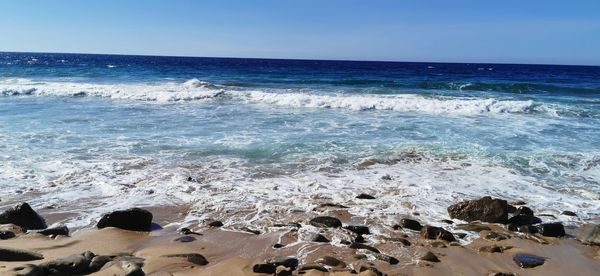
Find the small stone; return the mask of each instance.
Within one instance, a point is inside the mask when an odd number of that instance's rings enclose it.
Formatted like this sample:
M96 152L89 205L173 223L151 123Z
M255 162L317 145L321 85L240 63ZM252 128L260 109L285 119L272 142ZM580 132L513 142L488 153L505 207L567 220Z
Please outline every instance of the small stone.
M545 258L530 254L526 254L522 253L520 254L516 254L513 258L514 261L522 268L530 268L542 265L545 263Z
M284 247L285 245L277 243L272 246L272 247L277 249L280 248Z
M342 226L342 224L340 220L336 218L327 216L319 216L321 217L316 217L310 220L310 224L316 227L327 228L338 228Z
M220 221L212 221L214 222L210 222L208 225L211 227L222 227L224 224Z
M419 253L418 252L417 259L432 262L438 262L440 261L438 257L433 253L430 251L423 251Z
M359 235L366 235L370 234L369 228L366 226L346 226L344 228L349 230Z
M525 225L530 225L534 224L541 223L541 219L537 218L539 217L524 215L517 215L512 217L506 222L509 224L514 224L518 226Z
M241 230L247 232L251 233L255 235L260 235L261 232L259 230L251 229L247 227L243 227L242 229L241 227Z
M307 264L300 266L298 269L298 271L303 272L301 271L316 270L324 272L328 272L328 270L324 267L322 265L316 264Z
M0 261L8 261L6 262L15 261L28 261L39 260L44 259L43 255L36 252L25 250L7 247L0 247Z
M486 234L485 234L484 238L488 240L497 241L505 240L509 238L510 238L510 236L503 234L501 234L493 231Z
M374 196L367 194L362 193L360 194L355 198L360 199L377 199Z
M59 236L57 235L67 236L69 235L69 231L68 227L63 225L64 226L60 226L39 231L37 233L48 236L52 235Z
M467 235L467 233L462 232L458 232L453 234L454 235L460 239L462 239L466 237Z
M253 267L253 272L255 273L274 274L276 271L276 266L272 264L255 264Z
M404 218L400 220L400 226L403 228L409 229L415 231L421 231L422 227L423 227L418 221L406 218Z
M195 264L203 266L208 264L209 263L206 258L202 255L197 253L188 253L184 254L176 254L166 255L163 257L167 257L174 258L172 257L184 258L189 262Z
M132 209L120 210L116 211L104 215L97 224L97 228L100 229L107 227L114 227L126 230L147 232L151 230L152 225L152 221L153 215L148 211L143 209L137 208L130 208Z
M499 272L493 272L488 275L490 276L516 276L516 274L515 273Z
M388 174L385 175L380 178L383 180L388 180L386 181L392 180L392 177Z
M28 203L20 203L0 214L0 224L14 224L21 227L28 229L45 229L47 226L45 220L34 211Z
M394 265L399 263L399 260L391 256L386 255L382 254L375 253L373 254L375 258L381 261Z
M365 238L361 235L359 235L355 238L354 242L357 243L364 243L366 242Z
M329 243L331 241L328 239L324 236L320 234L316 234L311 240L313 242L325 243Z
M14 233L10 231L0 231L0 240L5 240L13 238L16 236L15 233Z
M565 236L565 232L564 227L561 223L546 223L538 226L539 232L541 234L544 236L555 237L560 237Z
M478 252L482 253L502 253L504 252L504 248L500 246L496 245L488 245L490 246L485 246L479 247Z
M564 211L560 214L567 216L577 216L576 213L575 213L571 211Z
M453 224L455 223L451 220L446 219L443 219L439 221L447 224Z
M519 206L521 207L517 208L516 212L514 212L514 216L528 216L533 217L534 215L534 214L533 210L525 206Z
M421 237L425 238L426 239L438 239L445 240L451 242L451 241L455 241L455 237L448 231L443 229L443 228L431 226L424 226L421 231L420 233Z
M333 257L329 256L323 256L315 261L316 263L333 267L346 267L346 263L345 262Z
M297 258L287 257L276 257L266 261L267 264L272 264L276 267L281 266L294 269L297 268L299 264L299 260Z
M191 236L186 236L188 235L184 236L183 236L175 239L174 241L185 243L190 242L196 241L196 238Z
M359 243L353 243L351 244L350 244L349 248L356 249L364 249L377 253L382 253L379 250L374 247L367 245Z

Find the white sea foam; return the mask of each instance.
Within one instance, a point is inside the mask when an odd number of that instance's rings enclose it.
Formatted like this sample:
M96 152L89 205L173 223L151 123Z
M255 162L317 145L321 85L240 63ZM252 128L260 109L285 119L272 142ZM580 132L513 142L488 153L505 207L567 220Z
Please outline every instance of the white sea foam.
M508 113L529 113L537 106L532 100L524 101L488 99L462 98L433 98L416 95L352 95L338 95L334 96L326 95L318 95L299 93L271 93L256 91L252 91L245 95L247 101L254 102L277 105L299 107L326 108L337 108L354 110L358 111L365 110L388 110L402 112L411 112L461 114Z

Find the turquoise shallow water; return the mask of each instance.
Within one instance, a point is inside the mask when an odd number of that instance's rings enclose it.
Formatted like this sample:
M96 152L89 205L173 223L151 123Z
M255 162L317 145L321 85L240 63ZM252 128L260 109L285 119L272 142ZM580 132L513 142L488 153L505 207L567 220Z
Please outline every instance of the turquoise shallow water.
M253 223L268 219L260 214L275 208L310 208L312 199L319 195L344 203L362 190L381 195L381 202L353 207L353 212L363 214L376 207L378 216L415 210L435 218L444 216L444 206L461 198L489 195L526 200L539 209L557 213L568 208L582 214L573 223L599 216L600 209L600 67L473 64L396 63L267 60L4 53L0 55L0 179L2 197L30 199L36 206L55 204L82 214L68 223L85 225L93 214L118 206L192 203L198 212L189 219L223 208L255 210L256 216L238 218ZM401 201L419 202L418 206L401 205Z

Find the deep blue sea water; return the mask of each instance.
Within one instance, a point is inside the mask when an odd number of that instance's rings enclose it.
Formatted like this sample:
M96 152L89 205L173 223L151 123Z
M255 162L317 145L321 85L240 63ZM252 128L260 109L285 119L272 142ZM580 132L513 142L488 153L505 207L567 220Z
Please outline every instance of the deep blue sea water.
M211 217L228 209L230 221L260 225L275 219L273 209L283 213L310 212L319 201L329 201L351 206L350 213L392 220L399 214L418 212L433 221L446 217L445 206L462 199L487 195L529 202L532 207L574 223L597 218L600 211L600 67L533 65L374 62L249 59L22 53L0 53L0 197L14 200L27 199L37 208L51 204L61 210L81 214L75 219L65 219L71 225L89 225L99 212L119 207L153 205L191 204L193 211L187 220ZM355 202L354 196L364 192L378 196L377 202ZM568 209L580 214L575 218L560 216L560 212Z

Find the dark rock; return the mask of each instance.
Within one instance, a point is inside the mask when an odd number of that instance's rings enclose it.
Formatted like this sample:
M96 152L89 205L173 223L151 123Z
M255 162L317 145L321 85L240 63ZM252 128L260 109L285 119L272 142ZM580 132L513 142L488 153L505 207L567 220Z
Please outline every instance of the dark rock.
M467 233L459 232L453 234L460 239L462 239L466 237L467 235Z
M487 226L482 224L476 223L470 223L468 224L460 224L455 227L458 229L464 230L466 231L479 232L492 229Z
M208 224L211 227L222 227L224 224L220 221L214 221Z
M447 208L450 217L463 220L469 222L477 220L484 222L495 223L506 223L508 219L508 205L506 200L496 199L487 196L477 200L464 201L453 205Z
M514 212L514 216L528 216L533 217L534 215L534 214L533 210L525 206L519 206L521 207L517 208L516 212Z
M430 251L422 251L417 254L417 259L432 262L438 262L440 261L438 257L435 254Z
M277 249L280 248L284 247L285 245L277 243L272 246L272 247Z
M521 215L511 217L508 221L508 224L514 224L518 226L525 225L530 225L534 224L541 223L541 219L537 217L533 216Z
M420 233L421 237L422 237L426 239L436 239L445 240L450 242L456 240L454 236L448 231L443 229L443 228L431 226L424 226L421 231Z
M478 252L483 253L481 252L490 253L503 253L505 248L497 245L488 245L490 246L485 246L479 247Z
M241 227L241 230L247 232L251 233L255 235L260 235L261 232L259 230L251 229L247 227L243 227L242 229Z
M65 257L38 265L46 271L51 275L81 275L90 273L90 266L91 260L96 256L91 252L87 251L83 253L70 255Z
M39 260L44 259L43 255L36 252L7 247L0 247L0 261L28 261Z
M9 231L0 231L0 240L5 240L13 238L16 236L13 232Z
M185 243L190 242L196 241L196 238L191 236L186 236L188 235L184 236L183 236L175 239L174 241Z
M312 239L311 241L314 242L324 243L328 243L331 241L324 236L320 234L316 234Z
M112 261L113 258L110 256L96 256L92 258L89 265L89 271L94 272L98 271L107 263L111 261Z
M114 227L126 230L137 231L150 231L151 229L153 215L148 211L143 209L137 208L131 208L131 209L115 211L111 213L103 215L103 216L97 224L97 228L100 229L107 227Z
M340 220L336 218L327 216L319 216L321 217L316 217L310 220L310 224L316 227L329 228L327 227L334 228L338 228L342 226L342 224Z
M298 269L298 271L303 272L301 271L316 270L324 272L328 272L328 270L324 267L322 265L316 264L307 264L300 266Z
M386 255L382 254L374 253L376 254L373 254L375 258L381 261L394 265L399 263L399 260L391 256Z
M488 275L490 276L516 276L516 274L515 273L499 272L493 272Z
M520 254L516 254L513 258L514 261L522 268L530 268L542 265L545 263L545 258L537 256L530 254L526 254L522 253Z
M355 239L354 242L359 243L365 243L366 241L364 237L362 235L358 235Z
M272 264L255 264L253 267L253 272L255 273L274 274L276 271L276 266Z
M37 232L38 233L48 236L52 235L59 236L57 235L67 236L69 235L69 231L68 227L63 225L64 226L53 227L55 228L50 228Z
M329 256L323 256L315 261L315 262L320 264L329 266L334 267L346 267L346 263L345 262L333 257Z
M423 227L418 221L406 218L404 218L400 220L400 225L403 229L404 228L416 231L421 231L422 227Z
M203 266L208 264L209 263L206 258L202 255L197 253L187 253L183 254L176 254L166 255L163 257L176 258L185 258L188 262L199 265Z
M564 211L560 214L567 216L577 216L576 213L575 213L571 211Z
M518 209L514 206L509 204L508 203L507 208L508 213L515 213L517 210Z
M389 174L387 174L381 177L382 180L389 180L387 181L392 180L392 178Z
M534 226L528 225L521 225L523 226L518 226L518 232L532 234L534 234L538 232L538 228Z
M360 194L355 198L360 199L377 199L374 196L367 194L362 193Z
M45 229L47 226L45 220L40 216L32 209L28 203L20 203L0 214L0 224L14 224L21 227L28 229Z
M199 235L199 236L203 235L203 234L196 232L193 231L188 228L181 228L179 231L180 234L185 235Z
M30 264L26 264L23 266L16 267L12 269L13 273L13 275L18 276L47 276L47 274L43 269L36 265Z
M505 240L509 238L510 238L510 236L503 234L491 231L492 232L487 233L484 237L485 239L494 241L498 241Z
M518 231L518 229L519 225L512 223L510 223L506 225L507 229L510 231Z
M561 223L546 223L538 226L539 232L540 234L544 236L555 237L560 237L565 236L565 232L564 227Z
M350 244L349 248L356 249L364 249L377 253L382 253L379 250L374 247L367 245L359 243L353 243L351 244Z
M583 239L583 243L590 245L600 245L600 225L595 225L590 233Z
M297 258L285 257L276 257L266 261L267 264L272 264L276 267L281 266L294 269L297 268L299 264L299 260Z
M443 219L439 221L447 224L453 224L455 223L451 220L446 219Z
M359 235L366 235L370 234L369 228L366 226L346 226L344 228L349 230Z
M360 267L359 271L361 274L366 271L370 271L371 272L377 276L383 276L384 274L376 268L374 267L361 266L363 267ZM367 275L369 275L368 273Z

